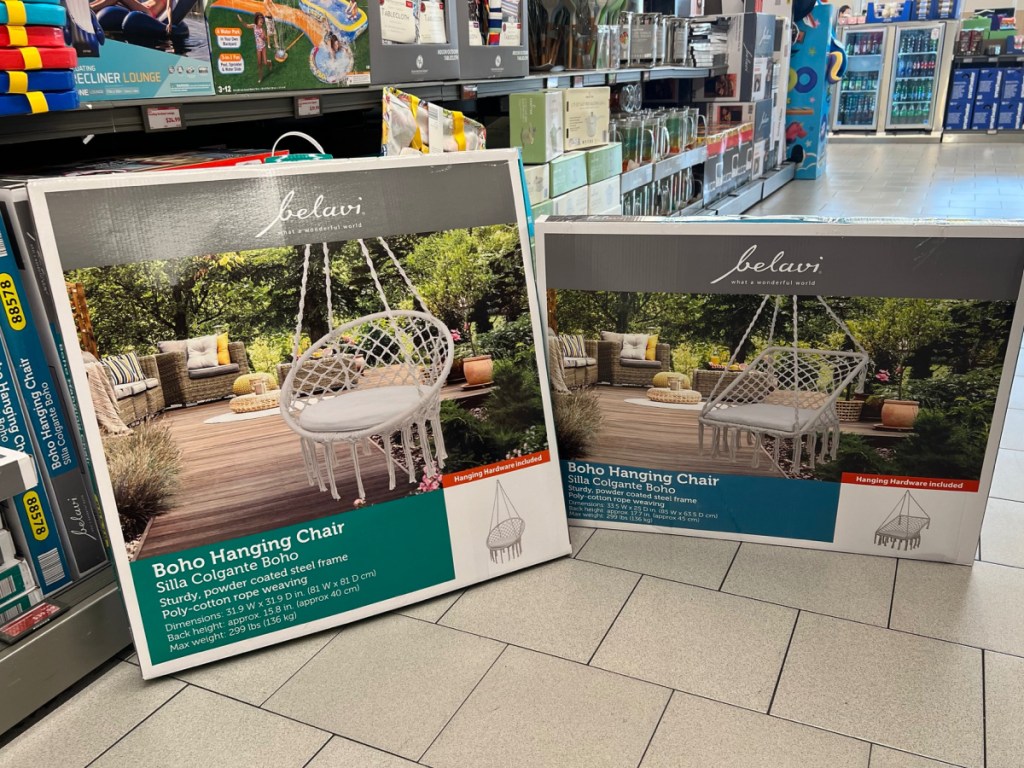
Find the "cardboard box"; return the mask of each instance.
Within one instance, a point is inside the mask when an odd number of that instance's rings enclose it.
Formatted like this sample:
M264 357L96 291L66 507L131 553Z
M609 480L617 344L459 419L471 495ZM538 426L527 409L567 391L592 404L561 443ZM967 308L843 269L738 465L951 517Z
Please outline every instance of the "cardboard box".
M767 98L771 93L771 68L775 42L776 16L764 13L745 13L732 16L728 35L727 74L696 81L694 101L736 102L752 102Z
M37 587L28 562L20 559L15 559L0 564L0 603L6 601L10 596Z
M511 146L520 148L523 162L527 164L540 164L545 163L561 155L564 150L562 91L553 89L536 92L509 94L510 139Z
M970 126L971 130L991 130L995 128L998 110L997 105L985 103L976 103L973 108Z
M132 33L125 32L121 27L129 14L126 8L115 5L91 15L86 7L84 17L68 14L66 31L78 55L78 64L74 71L76 88L82 102L159 98L170 100L181 97L213 95L214 81L211 69L211 47L207 43L207 28L199 3L172 27L176 39L184 41L180 56L167 38L166 21L137 13L133 16ZM87 25L83 28L76 23L80 20Z
M659 411L662 431L609 398L597 404L605 428L584 454L562 453L562 468L571 525L702 537L972 565L985 513L1024 326L1024 225L1016 222L836 222L806 216L800 222L693 220L548 221L536 227L538 274L553 325L642 333L660 327L659 342L697 357L694 369L667 368L691 376L690 387L702 401L692 408ZM864 372L875 370L920 326L933 324L981 343L995 355L970 373L999 383L972 401L969 414L958 403L963 380L934 360L921 385L937 398L917 424L948 424L925 447L912 440L892 440L883 445L834 428L827 406ZM743 361L741 372L707 370L708 351L725 338L735 339L724 352ZM885 313L901 331L889 342L866 344L866 324ZM722 447L724 429L754 432L754 439ZM771 328L775 311L790 318L796 305L797 343L791 326ZM934 342L918 337L901 354L932 353ZM844 327L830 320L817 296L832 308L843 307ZM994 332L987 319L996 305L1009 320ZM603 292L629 293L612 307L599 299ZM736 350L748 328L758 351ZM821 450L825 431L838 441L835 452ZM787 437L778 443L777 427L784 411ZM921 262L921 242L930 244L927 265ZM661 314L650 311L651 301L664 302ZM972 449L963 451L964 429ZM796 447L818 444L815 453ZM807 406L809 388L817 405ZM860 348L845 336L847 327Z
M530 205L535 205L549 199L550 195L550 167L546 164L528 165L524 166L524 175Z
M818 77L815 81L804 84L798 81L788 92L785 120L786 157L798 164L794 175L799 179L816 179L827 171L828 132L822 128L828 121L829 93L831 88L824 77ZM809 71L819 73L826 71L837 6L830 4L817 4L807 18L795 23L796 34L801 37L802 43L792 54L790 72Z
M596 183L588 185L588 213L598 213L603 212L613 207L617 204L621 205L620 176L615 176Z
M586 185L551 199L553 215L565 216L574 215L572 216L584 215L588 214L589 189Z
M459 52L455 9L451 3L441 2L432 5L431 9L437 22L429 31L431 35L424 41L424 12L426 5L420 0L418 12L410 0L365 0L369 21L368 39L370 59L373 63L371 74L372 83L388 84L457 79L459 75ZM342 13L347 0L298 0L306 7L312 6L313 19L323 15L316 10L325 5ZM387 43L384 38L385 28L390 36Z
M24 613L30 608L38 603L42 598L42 593L40 589L36 588L30 588L2 600L0 600L0 625L6 624Z
M8 530L0 528L0 562L4 562L14 560L16 556L16 551L13 539L11 534Z
M766 141L770 138L772 130L772 119L773 105L770 97L756 102L749 103L722 105L713 103L704 107L709 122L713 124L730 124L749 123L753 124L754 139L760 141Z
M551 161L548 165L550 171L549 184L549 194L552 199L587 184L587 174L586 155L582 152L572 152L563 155Z
M531 206L531 217L535 220L544 215L553 215L554 211L553 202L549 199L535 205Z
M988 104L993 104L999 100L1002 86L1003 70L998 68L984 68L978 70L978 80L975 98L977 102Z
M969 130L971 127L971 122L973 114L973 102L951 102L947 107L944 128L947 130Z
M1001 91L1001 100L1010 100L1022 98L1022 85L1024 85L1024 69L1020 68L1007 68L1003 70L1003 79Z
M518 3L518 18L511 18L505 9L511 6L503 6L501 44L494 46L483 44L487 32L486 25L481 31L479 18L470 18L470 2L456 2L453 6L456 10L456 23L458 42L459 77L463 79L479 79L524 77L529 73L528 28L527 6L525 2Z
M1022 123L1022 102L1019 100L1002 101L998 107L995 128L998 130L1020 130Z
M976 96L978 77L977 70L956 70L953 74L950 95L950 101L973 101Z
M622 147L620 143L614 142L606 145L585 151L587 166L587 178L589 185L622 174Z
M268 25L266 5L245 0L213 0L205 6L210 40L209 48L214 81L218 94L312 90L370 84L370 24L368 16L369 0L353 0L350 6L327 0L298 0L297 7L283 4L273 5L277 15ZM266 66L262 68L257 56L255 21L257 12L264 17L262 35L266 41Z
M607 87L589 87L587 88L572 88L563 90L563 124L565 135L564 145L566 150L575 150L607 144L609 140L610 106L611 90Z

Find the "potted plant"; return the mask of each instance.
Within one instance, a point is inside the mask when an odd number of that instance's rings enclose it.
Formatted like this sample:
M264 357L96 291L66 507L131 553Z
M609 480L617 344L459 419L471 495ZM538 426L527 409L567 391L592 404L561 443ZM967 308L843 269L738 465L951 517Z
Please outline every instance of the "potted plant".
M472 354L463 358L463 373L465 377L467 386L480 386L491 383L493 379L493 361L491 355L479 352L477 348L475 333L471 325L467 321L466 325L469 344Z
M454 353L452 365L448 378L448 382L460 382L465 381L464 368L464 360L466 356L467 344L463 343L464 340L460 330L457 327L450 330L454 344Z
M904 377L907 370L902 365L896 367L892 373L881 369L876 375L876 379L883 383L895 384L897 396L895 399L885 398L881 410L881 418L883 426L898 429L909 429L913 427L919 412L919 401L904 399Z

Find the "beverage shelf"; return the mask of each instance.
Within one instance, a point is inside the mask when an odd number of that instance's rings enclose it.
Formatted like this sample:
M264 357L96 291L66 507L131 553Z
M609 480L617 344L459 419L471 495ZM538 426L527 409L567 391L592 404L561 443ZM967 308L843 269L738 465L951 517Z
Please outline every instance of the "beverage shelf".
M933 56L937 55L938 51L922 51L918 52L904 52L898 53L898 57L911 56L915 56L928 55Z

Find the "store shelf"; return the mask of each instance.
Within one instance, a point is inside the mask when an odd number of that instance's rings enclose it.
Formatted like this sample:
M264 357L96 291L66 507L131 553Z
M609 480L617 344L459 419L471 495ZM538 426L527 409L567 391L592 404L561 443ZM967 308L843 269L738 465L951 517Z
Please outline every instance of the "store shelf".
M947 130L942 133L942 143L1019 143L1024 142L1024 130L994 130L985 131L967 130Z
M1005 54L996 56L984 55L954 56L953 61L954 65L963 64L1012 64L1010 63L1024 64L1024 54Z
M761 177L748 182L736 190L702 208L693 205L676 215L704 216L725 215L741 215L794 179L796 166L788 161L778 168L769 171Z
M707 146L699 146L692 149L670 157L655 164L653 171L653 179L657 181L706 161L707 157Z
M0 145L114 133L147 131L146 111L149 107L179 107L183 128L295 117L297 98L316 97L320 99L320 114L376 108L380 105L382 85L372 85L345 89L329 89L282 93L262 93L113 102L94 102L72 111L7 117L0 121ZM725 67L714 69L668 66L579 72L535 73L523 78L403 84L394 86L427 100L437 102L504 96L514 93L535 91L551 87L576 87L671 79L696 79L724 73Z
M796 166L791 163L785 163L779 168L769 172L763 178L763 199L768 197L787 183L795 178L795 174Z

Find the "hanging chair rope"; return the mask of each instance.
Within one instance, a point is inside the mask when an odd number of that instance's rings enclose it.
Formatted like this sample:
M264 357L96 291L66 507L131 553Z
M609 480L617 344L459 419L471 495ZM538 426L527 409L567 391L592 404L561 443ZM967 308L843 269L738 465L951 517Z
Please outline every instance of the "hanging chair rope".
M292 359L293 366L299 357L299 349L301 341L302 325L304 317L304 308L308 277L311 245L307 244L304 250L304 254L300 293L299 305L296 324L296 330L293 342Z
M424 311L430 314L430 310L422 297L408 276L395 255L389 246L383 238L377 238L383 247L405 283L413 297L418 301Z
M325 291L326 295L328 332L333 330L332 282L330 270L329 250L326 242L322 244L324 260Z
M867 354L866 351L843 320L838 316L827 302L820 296L816 296L817 300L823 305L831 318L843 331L846 335L853 343L858 351ZM866 382L867 372L867 366L859 373L857 391L862 393Z

